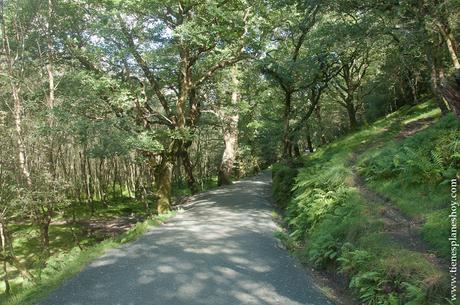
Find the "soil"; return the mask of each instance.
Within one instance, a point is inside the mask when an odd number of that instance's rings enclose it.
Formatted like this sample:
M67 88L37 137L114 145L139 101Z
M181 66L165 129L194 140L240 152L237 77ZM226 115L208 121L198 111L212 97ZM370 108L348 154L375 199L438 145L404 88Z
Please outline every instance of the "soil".
M424 129L430 125L434 120L434 118L430 117L411 122L405 125L403 129L396 137L396 139L402 139L412 135Z
M77 220L74 224L81 226L85 230L87 230L89 235L94 235L99 238L103 239L116 236L121 234L129 230L139 222L145 219L141 217L127 216L123 216L113 219L99 219ZM51 224L62 224L66 222L57 221Z
M139 222L143 220L142 218L130 216L126 217L127 216L108 220L85 220L78 223L88 229L91 233L99 236L108 237L113 237L123 233L127 231Z

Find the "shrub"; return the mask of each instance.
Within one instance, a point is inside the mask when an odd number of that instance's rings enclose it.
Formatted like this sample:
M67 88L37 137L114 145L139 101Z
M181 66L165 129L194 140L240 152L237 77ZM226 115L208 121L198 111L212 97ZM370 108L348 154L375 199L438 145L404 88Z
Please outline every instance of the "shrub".
M272 181L273 185L272 187L273 197L277 205L281 208L285 208L288 204L292 197L293 193L292 189L294 184L295 179L298 173L298 164L278 163L272 166Z
M341 254L342 248L345 243L352 243L358 239L365 232L364 228L368 226L368 220L362 217L362 208L358 202L348 201L349 204L339 207L331 214L326 215L321 222L311 230L308 237L307 252L308 258L315 266L324 267L329 264L334 263Z

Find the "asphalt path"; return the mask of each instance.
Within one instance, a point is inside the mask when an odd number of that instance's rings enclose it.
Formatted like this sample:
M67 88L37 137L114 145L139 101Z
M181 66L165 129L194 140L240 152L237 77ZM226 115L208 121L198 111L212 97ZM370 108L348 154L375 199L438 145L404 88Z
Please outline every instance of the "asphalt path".
M83 271L65 282L38 305L263 305L328 305L332 304L320 291L307 271L283 248L273 234L277 227L272 218L273 207L270 202L270 173L266 172L257 176L237 182L231 186L220 188L195 196L191 203L185 210L169 220L163 226L154 227L136 241L108 251L101 257L85 267Z

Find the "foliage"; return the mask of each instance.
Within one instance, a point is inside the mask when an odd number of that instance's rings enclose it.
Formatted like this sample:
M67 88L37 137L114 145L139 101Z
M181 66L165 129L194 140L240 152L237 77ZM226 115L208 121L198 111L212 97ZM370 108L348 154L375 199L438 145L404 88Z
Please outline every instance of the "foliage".
M297 167L300 164L295 164L277 163L272 166L272 191L275 202L277 203L280 208L285 208L288 203L292 197L293 192L292 190L294 183L294 179L297 175L298 172Z
M445 118L428 130L420 132L412 137L394 143L381 150L377 154L370 156L361 163L361 173L370 180L398 179L408 184L427 184L436 185L445 181L456 175L456 169L460 168L460 127L453 116L450 116Z
M417 156L397 145L402 141L409 143L407 147L419 147L430 144L424 151L432 149L448 142L444 138L452 139L451 130L458 137L457 124L451 117L444 118L421 132L394 143L390 140L404 130L404 122L419 118L431 110L421 105L420 108L404 109L385 120L377 121L375 125L348 136L304 158L304 167L300 169L295 179L293 198L287 202L285 218L290 230L289 237L293 243L304 245L303 255L314 265L320 268L336 268L349 282L349 287L354 290L365 304L442 304L447 293L446 275L419 253L404 249L404 245L391 240L381 222L378 209L364 199L351 181L353 173L351 168L349 150L359 151L363 145L373 147L364 153L362 157L358 156L359 169L368 169L364 162L375 164L389 164L378 157L385 155L394 158L396 148L398 153L405 152L407 161L401 164L409 168L418 161ZM421 235L432 240L442 240L446 233L446 222L442 221L445 211L431 215ZM440 162L449 166L457 161L445 153ZM404 172L398 172L400 178L381 176L377 179L392 179L399 182L407 177ZM433 182L422 177L421 183L425 187ZM445 242L438 242L439 248L446 247ZM280 169L275 167L274 172L275 178ZM418 209L412 202L411 209ZM406 182L410 187L413 182ZM280 186L276 190L284 190Z

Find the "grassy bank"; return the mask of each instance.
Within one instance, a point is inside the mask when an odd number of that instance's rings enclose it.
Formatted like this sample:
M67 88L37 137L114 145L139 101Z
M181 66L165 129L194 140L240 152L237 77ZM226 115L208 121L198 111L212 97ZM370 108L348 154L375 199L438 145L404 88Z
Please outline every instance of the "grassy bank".
M443 266L436 260L432 259L432 251L438 256L446 255L446 249L443 239L447 240L445 210L449 203L446 199L449 193L445 190L444 180L458 172L460 168L456 158L457 148L452 156L451 140L459 140L459 123L451 116L439 119L439 112L428 102L409 109L403 109L355 133L349 135L295 162L278 164L273 167L274 196L280 206L285 208L285 217L289 234L284 237L305 259L318 268L328 269L340 274L342 279L365 304L448 304L448 282ZM437 164L436 176L419 168L421 155L425 157L426 167ZM406 153L403 168L394 166L402 152L408 152L413 147L420 149L419 154ZM408 223L413 221L421 225L411 232L401 231L402 223L407 218ZM420 237L420 245L428 241L429 249L408 246L413 240ZM434 155L428 154L435 147L444 153L439 161ZM414 126L422 119L427 121L426 126ZM393 164L390 175L384 170L388 164ZM380 199L389 198L392 202Z
M158 225L167 219L174 215L174 213L170 213L151 217L141 222L139 222L127 231L115 237L109 238L97 243L93 243L89 246L82 249L75 247L65 250L62 248L49 258L46 262L46 267L40 270L38 274L38 284L34 284L27 282L20 282L19 276L16 282L14 282L13 293L10 297L3 296L0 300L0 304L9 305L23 305L32 304L46 295L66 279L75 274L81 271L83 267L96 258L104 253L105 250L115 247L127 242L134 240L147 231L149 227ZM91 243L90 239L86 242Z
M146 231L149 226L157 225L174 214L155 215L156 211L154 197L144 201L137 200L120 191L118 196L111 196L105 201L95 200L91 202L75 202L64 204L55 211L49 229L49 249L50 255L45 254L40 239L40 231L37 226L31 226L30 222L18 219L12 220L8 228L13 238L13 246L15 255L22 265L36 278L37 284L32 283L24 278L14 266L7 265L8 277L11 292L10 296L5 295L5 282L0 280L0 304L10 305L29 304L54 288L65 279L78 272L89 262L102 254L105 250L135 239ZM178 203L191 194L186 184L177 182L173 187L173 202ZM199 184L199 191L205 191L217 187L217 177L213 177ZM5 276L3 268L0 272L0 279Z
M370 188L385 195L406 215L412 219L421 222L420 230L423 238L435 250L442 256L447 259L450 253L449 241L444 237L448 236L450 223L446 220L450 212L450 180L460 175L460 125L457 119L451 115L441 119L435 123L411 136L400 139L394 139L381 148L372 148L365 152L360 159L359 166L359 171L366 180Z

